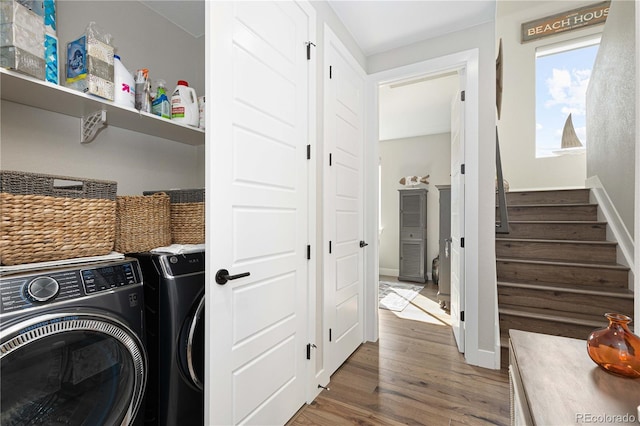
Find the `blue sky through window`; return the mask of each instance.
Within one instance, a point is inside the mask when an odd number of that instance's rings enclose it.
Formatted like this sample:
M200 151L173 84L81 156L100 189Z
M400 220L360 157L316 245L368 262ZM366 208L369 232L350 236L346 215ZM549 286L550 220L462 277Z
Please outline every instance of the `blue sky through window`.
M545 157L553 155L552 151L560 149L562 132L567 116L572 112L572 119L576 133L582 143L586 146L587 135L586 130L585 100L587 87L599 45L594 45L542 56L536 58L536 157Z

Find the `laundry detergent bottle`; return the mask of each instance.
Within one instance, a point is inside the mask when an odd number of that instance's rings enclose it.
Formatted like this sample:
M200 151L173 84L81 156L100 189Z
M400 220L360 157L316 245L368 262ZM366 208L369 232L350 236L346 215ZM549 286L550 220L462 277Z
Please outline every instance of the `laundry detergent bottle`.
M187 82L183 80L180 80L172 94L171 99L171 117L172 121L196 127L198 127L199 119L199 112L197 96L195 90L189 87Z
M114 84L115 88L114 93L114 102L117 104L133 108L135 107L135 84L133 75L128 71L121 61L120 56L114 54Z

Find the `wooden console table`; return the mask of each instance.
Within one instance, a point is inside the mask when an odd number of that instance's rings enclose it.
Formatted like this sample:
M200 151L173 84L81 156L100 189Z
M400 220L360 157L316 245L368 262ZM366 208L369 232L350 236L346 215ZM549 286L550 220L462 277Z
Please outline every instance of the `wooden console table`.
M511 409L512 425L538 425L542 426L588 424L609 425L638 424L640 400L640 379L633 379L616 376L605 371L596 365L587 355L586 340L581 340L515 330L510 330L510 363L509 370L511 393Z

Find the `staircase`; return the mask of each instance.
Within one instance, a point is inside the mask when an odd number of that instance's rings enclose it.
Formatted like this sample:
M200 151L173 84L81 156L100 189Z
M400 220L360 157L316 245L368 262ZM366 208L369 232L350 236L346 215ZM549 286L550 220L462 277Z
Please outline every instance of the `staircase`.
M597 221L597 205L589 203L589 189L522 192L510 192L506 194L509 223L509 234L496 234L496 249L499 314L503 368L508 364L508 329L515 329L585 339L593 329L607 325L604 312L617 312L633 315L633 294L629 289L629 268L616 263L616 243L606 241L606 222Z

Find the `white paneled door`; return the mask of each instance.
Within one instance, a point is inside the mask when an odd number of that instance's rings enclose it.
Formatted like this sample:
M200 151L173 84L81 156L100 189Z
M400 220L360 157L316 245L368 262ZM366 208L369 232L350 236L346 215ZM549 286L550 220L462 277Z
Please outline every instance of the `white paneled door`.
M309 39L309 7L295 2L207 2L207 112L210 120L207 124L207 303L206 424L243 424L282 425L305 403L308 377L306 351L308 340L308 263L306 252L308 242L308 162L306 152L309 136L309 92L315 83L308 80L311 65L306 56L306 43Z
M462 90L452 99L451 116L451 241L451 305L450 309L453 332L460 352L465 352L464 310L465 306L464 293L465 279L464 238L465 200L465 176L463 171L465 154L464 143L464 90ZM464 74L461 70L460 78L461 88L464 88Z
M363 341L363 285L364 263L363 218L363 112L364 108L363 99L364 78L361 70L334 34L325 26L325 87L325 186L324 190L325 238L325 265L324 269L325 301L325 310L327 329L326 340L328 357L326 366L328 374L332 374Z

